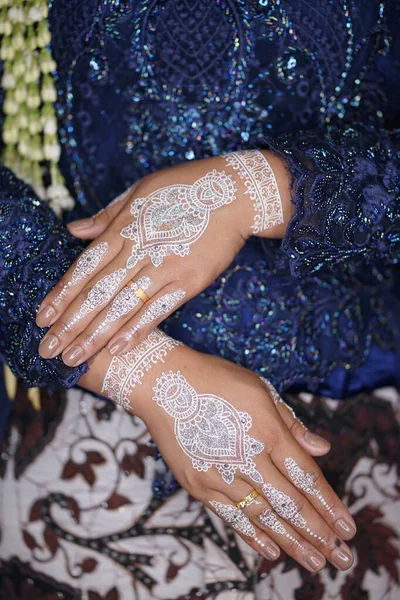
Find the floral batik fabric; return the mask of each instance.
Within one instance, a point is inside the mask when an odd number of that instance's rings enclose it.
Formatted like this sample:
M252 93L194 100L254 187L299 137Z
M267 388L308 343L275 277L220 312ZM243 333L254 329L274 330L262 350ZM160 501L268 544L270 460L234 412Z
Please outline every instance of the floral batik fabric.
M182 489L163 500L153 494L152 482L156 472L164 469L162 462L154 461L151 440L143 422L113 405L77 389L51 395L41 391L41 412L34 411L24 386L18 385L14 416L10 421L1 456L0 517L1 537L0 600L277 600L285 599L308 600L397 600L400 593L400 540L397 442L400 430L396 408L399 398L390 387L342 401L335 401L307 394L285 397L301 419L331 442L333 449L320 463L328 479L348 506L357 524L358 534L349 544L356 557L351 571L339 572L329 564L320 574L310 574L283 553L277 561L269 562L256 555L231 529Z

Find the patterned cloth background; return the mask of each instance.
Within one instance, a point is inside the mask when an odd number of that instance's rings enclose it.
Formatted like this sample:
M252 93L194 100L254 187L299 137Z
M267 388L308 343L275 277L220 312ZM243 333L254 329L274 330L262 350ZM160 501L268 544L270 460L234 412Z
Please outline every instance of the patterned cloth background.
M335 401L306 394L286 397L305 423L319 423L315 430L330 439L333 449L320 463L329 481L350 508L358 527L358 535L349 543L357 556L350 572L340 572L329 566L319 574L309 573L284 554L275 562L262 561L227 527L182 489L164 502L152 497L151 484L156 466L145 426L140 420L77 389L51 396L42 392L40 413L34 410L25 389L19 386L15 402L15 416L10 423L2 454L0 503L1 543L0 600L304 600L397 600L400 596L399 574L400 502L398 439L400 434L399 417L399 396L393 389L387 388L342 401Z

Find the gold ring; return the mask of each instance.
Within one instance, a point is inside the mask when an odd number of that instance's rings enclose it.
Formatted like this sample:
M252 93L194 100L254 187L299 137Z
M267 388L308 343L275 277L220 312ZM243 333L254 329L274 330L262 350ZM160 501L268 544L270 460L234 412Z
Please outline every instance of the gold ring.
M236 503L236 507L240 509L242 509L248 506L260 495L258 491L254 489L253 491L238 502Z
M150 298L143 289L138 286L137 283L131 280L126 285L130 287L134 292L137 297L145 304L146 303L150 300Z

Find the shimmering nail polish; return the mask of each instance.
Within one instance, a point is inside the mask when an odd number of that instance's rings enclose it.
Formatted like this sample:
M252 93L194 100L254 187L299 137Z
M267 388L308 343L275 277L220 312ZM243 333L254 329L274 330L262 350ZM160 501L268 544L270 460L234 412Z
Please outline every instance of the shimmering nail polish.
M114 342L107 347L111 355L120 354L125 350L126 350L129 344L129 343L121 338L119 338Z
M324 566L325 562L324 558L320 555L314 552L308 552L304 557L305 562L312 571L318 571Z
M306 429L304 436L305 440L311 445L317 448L324 449L328 448L329 447L329 443L325 440L319 436L307 430Z
M40 308L40 309L37 313L36 318L36 322L39 327L45 327L49 325L52 319L56 314L56 313L53 307L49 306L44 306Z
M353 562L353 557L350 551L345 550L341 548L337 548L332 552L330 561L338 568L342 570L346 570L350 568Z
M80 358L83 352L81 347L75 346L69 350L64 352L62 356L62 358L63 362L69 366L74 366L78 363Z
M339 535L345 539L349 539L353 537L356 533L356 529L355 528L350 522L345 519L339 519L335 524L335 528Z
M44 358L52 358L57 355L56 349L59 345L59 341L57 337L52 335L46 335L42 340L39 347L40 351L40 355Z

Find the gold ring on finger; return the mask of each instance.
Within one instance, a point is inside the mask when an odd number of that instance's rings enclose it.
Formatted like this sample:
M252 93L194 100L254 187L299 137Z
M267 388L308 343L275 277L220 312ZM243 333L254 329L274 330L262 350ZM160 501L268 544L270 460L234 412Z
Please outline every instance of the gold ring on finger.
M258 491L254 489L252 489L254 490L238 502L236 503L236 507L240 509L242 509L248 506L260 495Z
M132 280L125 284L130 287L134 292L137 297L145 304L150 300L150 298L142 288L137 285L137 283Z

